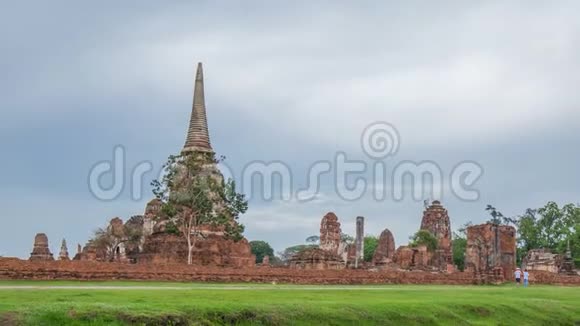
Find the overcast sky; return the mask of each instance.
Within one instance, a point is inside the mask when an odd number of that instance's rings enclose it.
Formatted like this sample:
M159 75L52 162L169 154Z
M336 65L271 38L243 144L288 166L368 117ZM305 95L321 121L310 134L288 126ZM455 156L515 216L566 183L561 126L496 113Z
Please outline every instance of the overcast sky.
M157 170L169 155L179 152L184 142L190 113L195 64L200 60L204 65L207 110L212 145L218 154L225 155L235 177L250 161L284 161L291 169L295 186L305 185L309 167L316 161L333 160L338 151L353 159L372 161L360 148L361 133L366 126L379 120L391 123L400 132L400 151L386 163L433 161L447 174L459 161L476 161L485 172L474 186L481 194L477 201L462 201L446 190L441 199L449 212L454 230L466 221L483 222L488 218L484 209L490 203L509 216L553 200L559 203L580 202L580 108L580 4L576 1L487 1L468 4L462 1L407 1L403 6L382 1L360 3L311 1L281 3L244 1L236 4L208 1L185 4L149 1L97 3L11 1L0 4L0 240L0 255L28 258L36 232L47 232L53 253L57 254L62 237L67 239L70 252L114 216L126 218L143 213L146 202L153 197L147 186L140 201L133 200L129 186L115 201L100 201L89 192L88 173L96 163L112 159L114 146L121 145L126 149L126 179L138 162L151 162ZM411 199L375 201L369 193L357 201L343 201L336 193L330 179L326 178L316 199L308 202L250 200L250 210L242 217L248 240L267 240L278 251L319 232L320 219L327 211L335 211L346 232L353 234L356 215L366 216L366 233L379 234L386 227L392 231L398 245L405 244L421 223L423 201Z

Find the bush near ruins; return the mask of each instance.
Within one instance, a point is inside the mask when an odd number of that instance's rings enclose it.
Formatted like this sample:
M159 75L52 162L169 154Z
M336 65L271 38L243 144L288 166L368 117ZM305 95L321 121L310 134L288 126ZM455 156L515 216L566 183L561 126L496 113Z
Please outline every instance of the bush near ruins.
M262 263L263 259L265 256L269 256L270 258L274 258L274 251L270 244L264 241L252 241L248 244L250 244L252 255L253 253L256 257L256 263Z
M414 234L411 238L410 246L415 247L421 245L425 245L429 251L433 251L437 249L438 245L438 241L436 237L430 232L426 230L420 230Z
M465 253L467 245L467 228L474 224L470 221L461 226L457 231L458 232L453 232L452 248L453 250L453 262L457 267L460 271L463 271L465 267Z
M364 237L364 261L367 262L371 262L375 251L378 245L379 240L378 237L372 235L368 235Z

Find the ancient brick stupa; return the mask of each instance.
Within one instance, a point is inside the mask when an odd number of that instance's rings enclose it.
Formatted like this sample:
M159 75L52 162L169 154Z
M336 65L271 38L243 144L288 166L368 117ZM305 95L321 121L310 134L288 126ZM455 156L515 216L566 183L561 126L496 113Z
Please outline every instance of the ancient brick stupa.
M214 160L214 153L210 141L206 112L202 63L199 63L197 67L191 116L184 146L181 152L183 156L192 156L196 159L202 160L202 174L209 176L220 182L224 179ZM193 251L193 265L212 265L241 267L255 265L255 257L252 253L248 241L244 238L237 242L224 239L224 229L208 226L201 227L203 235L196 242L196 246ZM151 232L145 239L142 252L138 260L142 262L164 263L171 262L177 262L184 263L187 259L187 244L183 238L166 232L164 223L155 218L155 210L159 208L159 201L153 201L148 204L145 214L146 222L153 220L153 225L145 230L146 233ZM219 205L215 205L214 209L219 209ZM238 223L232 219L231 224Z
M337 217L334 213L330 212L325 215L321 221L320 236L320 243L319 245L320 249L331 252L337 255L341 241L341 225Z
M396 250L395 245L394 237L389 229L385 229L380 235L378 242L377 248L375 250L372 261L374 265L379 266L388 264L392 262L395 251Z
M450 220L447 210L443 207L439 201L435 200L424 212L421 224L421 229L428 231L436 237L438 241L438 246L431 260L431 265L441 270L447 270L452 267L452 236Z
M340 255L341 239L341 230L338 218L334 213L330 212L321 219L320 236L320 246L306 249L299 252L291 258L289 264L291 268L302 269L341 269L345 268L345 263Z
M29 259L31 261L53 261L54 259L53 255L50 251L46 234L42 233L38 233L35 237L33 249Z

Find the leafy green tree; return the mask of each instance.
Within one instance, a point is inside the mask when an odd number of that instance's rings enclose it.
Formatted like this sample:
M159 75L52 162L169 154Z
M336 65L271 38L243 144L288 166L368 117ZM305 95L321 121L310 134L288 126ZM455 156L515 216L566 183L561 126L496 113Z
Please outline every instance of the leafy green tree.
M518 235L518 243L524 253L531 249L542 248L550 249L559 252L564 252L569 239L573 242L578 233L580 220L580 208L578 205L568 204L560 208L555 202L548 202L544 207L537 209L527 209L525 213L519 217L517 221Z
M453 258L454 265L456 265L459 270L463 271L465 267L465 253L467 246L467 239L463 238L456 238L452 240Z
M437 249L438 245L438 241L437 239L433 234L426 230L420 230L414 234L410 239L411 240L410 245L411 247L415 247L421 245L425 245L429 251L433 251Z
M487 221L494 224L512 225L516 225L516 219L509 217L505 216L494 207L490 205L487 205L486 209L489 213L491 217L491 219Z
M452 245L453 253L452 251L453 257L453 263L457 266L459 270L463 271L465 267L465 253L467 245L467 231L466 231L469 226L473 225L472 222L467 222L458 229L457 232L453 232Z
M256 263L260 263L262 262L264 257L269 255L270 259L274 257L274 251L270 244L264 241L252 241L248 244L250 244L252 255L253 253L256 257Z
M373 256L376 249L378 245L378 241L379 241L378 237L372 235L368 235L364 237L364 262L368 262L372 261Z
M237 241L241 240L244 227L237 222L240 215L247 211L247 202L242 194L236 193L235 184L231 179L227 183L206 168L209 164L218 162L211 153L194 153L170 157L164 167L164 174L161 180L153 180L154 194L162 201L160 218L165 219L174 224L187 242L188 250L188 264L192 264L193 259L192 252L198 239L204 237L203 228L208 226L213 227L219 227L224 229L224 237Z

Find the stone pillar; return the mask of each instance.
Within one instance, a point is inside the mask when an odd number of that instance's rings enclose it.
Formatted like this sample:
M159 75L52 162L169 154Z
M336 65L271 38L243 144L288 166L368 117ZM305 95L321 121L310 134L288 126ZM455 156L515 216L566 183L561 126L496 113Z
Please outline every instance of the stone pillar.
M355 242L356 250L355 264L355 268L358 268L359 262L360 261L361 263L364 259L364 217L360 216L359 215L356 219L356 238Z

